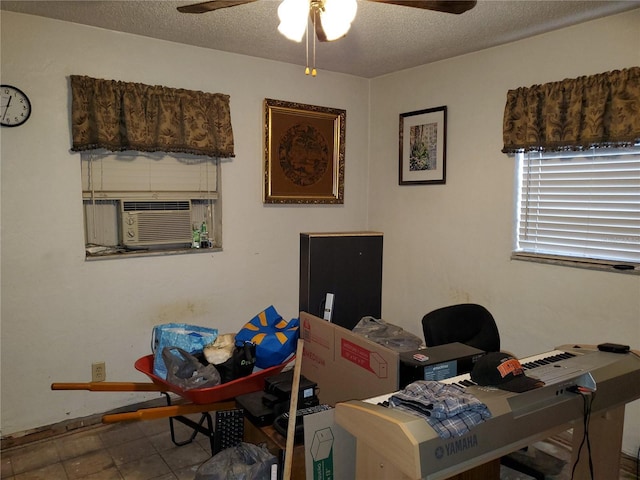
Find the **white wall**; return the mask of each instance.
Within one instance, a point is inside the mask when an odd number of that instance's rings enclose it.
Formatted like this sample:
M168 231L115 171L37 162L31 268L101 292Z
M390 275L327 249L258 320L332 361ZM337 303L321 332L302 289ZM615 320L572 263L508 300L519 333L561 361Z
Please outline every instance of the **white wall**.
M134 369L134 360L149 353L151 326L170 321L182 321L218 327L223 332L235 332L256 313L272 304L287 320L298 315L299 232L307 231L354 231L367 227L368 80L319 70L317 78L305 77L302 67L256 59L3 11L1 16L2 82L23 88L33 102L33 114L24 126L1 130L2 194L2 436L156 397L152 394L134 394L49 391L52 381L89 382L92 361L106 361L107 381L145 381L149 379ZM222 164L224 252L176 256L86 262L84 257L79 154L70 152L70 98L68 78L70 74L230 94L237 158ZM269 98L347 109L345 204L338 206L266 206L262 204L263 166L263 100Z
M377 78L372 80L369 228L385 233L385 249L383 273L383 318L422 336L420 320L430 310L453 303L466 302L482 303L494 314L501 333L503 347L521 357L545 351L557 345L579 342L589 344L611 341L640 347L640 277L510 260L514 210L514 160L501 152L503 111L508 89L640 65L640 10L576 26L523 41ZM398 114L444 105L448 106L447 184L398 186ZM634 455L640 443L640 401L628 407L624 451Z
M420 319L428 310L451 303L469 301L485 304L496 316L505 348L523 357L563 343L613 341L640 346L640 277L510 261L513 202L513 160L502 154L502 115L507 89L640 64L640 10L470 55L370 80L320 71L318 78L305 77L298 67L2 11L2 82L17 85L29 94L35 107L32 117L23 127L1 130L2 222L2 436L144 400L155 395L48 391L53 381L89 381L91 361L106 360L108 380L143 381L147 378L133 369L134 360L148 352L149 334L154 324L175 320L218 326L222 331L234 331L261 309L272 303L286 319L297 315L298 299L298 234L302 231L380 230L385 234L383 317L421 336ZM237 158L222 165L224 252L185 256L90 262L84 260L78 155L70 153L68 75L75 74L230 94ZM262 201L262 102L265 97L347 109L345 206L263 206ZM447 185L397 186L398 114L441 105L448 106ZM640 443L640 408L637 401L628 410L624 450L634 455Z

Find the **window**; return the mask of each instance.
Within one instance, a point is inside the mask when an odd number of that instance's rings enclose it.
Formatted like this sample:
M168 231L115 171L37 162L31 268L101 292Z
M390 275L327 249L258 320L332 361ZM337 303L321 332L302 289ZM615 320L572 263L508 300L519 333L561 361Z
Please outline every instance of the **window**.
M159 253L182 253L195 251L194 247L201 248L222 248L219 160L197 155L129 152L119 153L85 153L81 154L82 189L84 211L85 239L87 257L105 257Z
M518 165L517 211L514 258L545 261L597 268L612 268L640 274L640 147L620 149L592 149L580 152L529 152L516 154Z

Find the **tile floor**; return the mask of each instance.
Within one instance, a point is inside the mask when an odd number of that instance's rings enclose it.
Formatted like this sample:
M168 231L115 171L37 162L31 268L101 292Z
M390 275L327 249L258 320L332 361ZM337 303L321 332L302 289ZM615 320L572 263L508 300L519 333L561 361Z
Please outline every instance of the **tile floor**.
M1 452L1 480L194 480L198 467L210 457L210 446L208 437L199 434L192 443L179 447L172 442L167 418L153 421L127 422L87 427L49 439L7 449ZM536 449L568 462L557 475L546 477L550 480L567 480L571 478L570 452L562 441L547 441L535 444ZM530 477L503 468L500 480L530 480ZM620 473L620 480L635 479L635 461L630 468L628 459ZM174 422L177 441L189 438L190 430L180 422Z
M83 428L73 433L1 451L1 480L194 480L196 469L211 456L209 439L200 433L191 444L179 447L172 442L167 419L139 422L126 422ZM174 422L177 441L189 438L190 433L185 425Z

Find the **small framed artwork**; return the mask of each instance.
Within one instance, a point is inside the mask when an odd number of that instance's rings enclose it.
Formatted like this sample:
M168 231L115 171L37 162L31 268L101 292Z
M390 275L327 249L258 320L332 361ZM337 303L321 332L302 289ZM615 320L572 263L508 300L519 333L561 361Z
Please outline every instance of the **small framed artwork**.
M264 187L264 203L288 204L344 204L344 173L345 151L346 110L295 103L265 98L264 105L265 137Z
M422 184L444 184L446 180L446 132L447 106L433 108L400 114L399 141L399 185Z

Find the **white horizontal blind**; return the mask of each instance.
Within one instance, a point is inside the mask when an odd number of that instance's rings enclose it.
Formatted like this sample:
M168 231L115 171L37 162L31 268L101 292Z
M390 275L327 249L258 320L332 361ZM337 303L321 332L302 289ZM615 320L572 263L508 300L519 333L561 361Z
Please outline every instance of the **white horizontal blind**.
M516 251L529 253L614 261L640 263L640 148L623 149L594 149L584 152L534 152L518 154L519 174L518 209Z
M105 199L110 198L118 199L135 197L140 198L172 198L177 197L194 198L215 198L217 189L217 160L203 157L191 156L178 157L174 155L158 154L145 154L136 152L132 154L123 153L111 154L82 153L81 157L82 185L84 198L92 197Z

